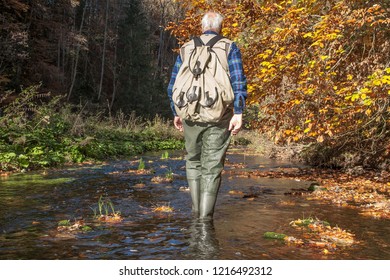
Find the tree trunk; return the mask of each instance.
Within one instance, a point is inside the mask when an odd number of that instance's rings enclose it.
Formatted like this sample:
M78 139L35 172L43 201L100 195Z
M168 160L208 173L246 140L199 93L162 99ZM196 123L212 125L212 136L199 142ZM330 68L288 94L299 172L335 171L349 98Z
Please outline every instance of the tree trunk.
M109 6L109 0L107 0L106 3L106 7L105 24L104 37L102 58L101 73L100 78L100 82L98 94L98 100L99 102L101 97L102 91L103 81L104 77L105 59L106 48L107 34L108 24Z
M117 87L117 51L118 41L117 39L115 46L114 53L113 70L112 72L113 76L113 85L112 96L110 104L110 111L111 111L116 97Z
M157 63L154 75L154 80L157 78L158 74L161 74L163 70L163 55L165 46L164 45L164 36L165 16L165 9L166 7L164 2L160 0L159 2L160 4L161 14L160 21L160 25L159 30L160 28L159 44L158 55L157 59ZM159 67L160 65L160 69Z
M81 43L79 43L77 47L76 55L75 60L73 71L72 79L70 89L68 93L67 100L68 101L69 101L72 94L76 79L77 73L78 64L79 56L81 45ZM87 0L83 9L83 12L80 26L79 33L80 37L82 35L82 31L84 23L86 9L88 6L88 0Z

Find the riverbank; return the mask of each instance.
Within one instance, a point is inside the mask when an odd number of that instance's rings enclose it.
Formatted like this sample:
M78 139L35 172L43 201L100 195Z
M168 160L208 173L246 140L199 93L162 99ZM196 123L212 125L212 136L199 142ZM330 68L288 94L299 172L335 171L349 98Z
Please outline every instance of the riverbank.
M151 120L141 119L133 114L127 115L119 111L115 116L105 115L100 111L92 113L83 107L77 107L65 106L60 98L52 98L47 103L43 104L36 102L36 93L34 89L29 89L20 94L19 98L5 108L0 117L0 176L4 176L10 172L19 172L57 167L67 164L106 160L131 156L149 151L172 149L182 149L184 145L182 134L173 129L170 120L166 120L158 116Z

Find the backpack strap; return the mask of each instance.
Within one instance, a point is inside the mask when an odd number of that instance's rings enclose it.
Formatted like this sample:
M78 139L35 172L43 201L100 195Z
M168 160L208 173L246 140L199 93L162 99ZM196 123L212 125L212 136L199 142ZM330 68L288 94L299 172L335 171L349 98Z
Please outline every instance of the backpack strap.
M196 47L200 47L205 45L204 42L199 38L201 37L195 37L193 38L195 46Z
M230 48L230 44L229 43L225 43L225 49L226 55L228 58Z
M198 47L204 46L205 45L202 40L198 37L194 36L192 39L194 42L195 48ZM185 50L182 46L182 48L180 48L180 56L182 61L186 60L185 59Z
M217 35L216 35L212 38L210 39L206 45L207 46L209 46L210 48L214 48L213 47L216 43L222 39L227 38L219 34ZM229 52L230 48L230 44L229 43L225 43L225 47L226 57L228 57Z
M206 46L209 46L211 48L220 40L226 37L223 36L218 34L219 35L216 35L207 42Z
M220 40L226 37L223 36L218 34L219 35L216 35L207 42L207 44L204 44L200 37L195 37L193 38L195 46L196 47L205 46L209 46L211 48Z

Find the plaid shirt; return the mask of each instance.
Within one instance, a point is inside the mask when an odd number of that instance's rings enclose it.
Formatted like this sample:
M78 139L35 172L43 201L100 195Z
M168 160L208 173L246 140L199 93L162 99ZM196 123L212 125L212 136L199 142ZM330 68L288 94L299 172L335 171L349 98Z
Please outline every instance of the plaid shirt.
M247 84L246 77L243 70L242 60L240 51L236 44L233 41L228 57L228 62L230 78L231 83L235 97L234 102L234 114L242 114L243 110L245 106L245 101L247 97ZM171 109L174 115L177 116L174 106L172 98L172 92L176 77L182 64L182 60L179 54L174 65L172 72L171 78L168 87L168 95L170 102ZM206 31L205 34L217 34L211 31Z

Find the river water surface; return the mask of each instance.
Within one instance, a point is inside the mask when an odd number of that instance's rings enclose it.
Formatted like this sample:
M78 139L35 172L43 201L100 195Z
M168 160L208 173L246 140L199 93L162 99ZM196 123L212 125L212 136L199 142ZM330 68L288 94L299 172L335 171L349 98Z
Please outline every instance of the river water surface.
M161 159L161 153L142 155L147 169L155 171L150 174L137 174L128 170L136 170L139 163L136 159L109 162L99 165L94 165L35 173L19 174L0 179L0 259L190 259L383 259L390 259L390 221L360 216L356 210L342 208L284 194L294 188L307 188L311 182L283 179L240 177L224 173L213 222L200 222L192 218L190 194L186 188L183 151L170 152L170 159ZM286 245L283 241L266 239L262 235L268 231L294 234L294 229L289 224L293 219L315 217L353 233L359 242L355 245L338 249L330 254L325 254L319 249ZM228 154L227 171L243 167L248 170L298 167L294 164L236 152ZM120 211L123 220L118 223L106 223L95 220L93 208L97 211L99 197L105 197L110 199L116 211ZM61 232L57 230L58 222L63 220L73 222L81 220L92 229L85 232ZM174 176L173 182L154 182L157 175L163 177L172 172ZM160 206L170 206L173 212L158 212L152 210Z

